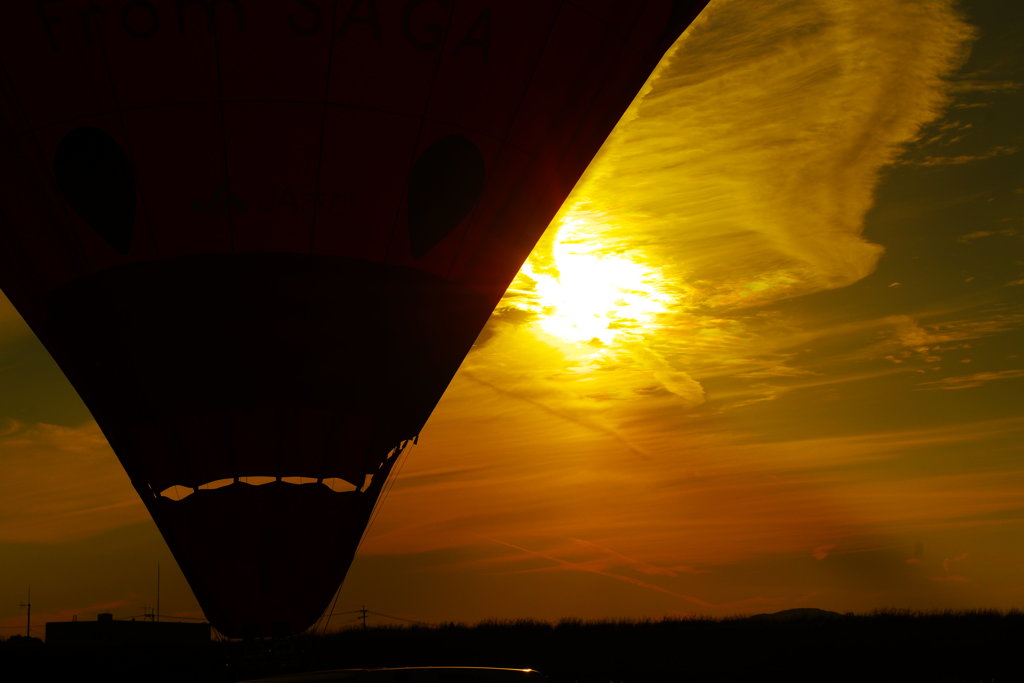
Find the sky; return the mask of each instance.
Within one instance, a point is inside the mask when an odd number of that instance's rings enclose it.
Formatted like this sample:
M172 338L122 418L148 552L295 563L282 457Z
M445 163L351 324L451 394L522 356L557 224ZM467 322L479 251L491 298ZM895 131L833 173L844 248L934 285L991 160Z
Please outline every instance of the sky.
M491 619L644 618L755 613L803 606L860 612L893 607L923 610L1024 607L1024 164L1024 6L993 0L764 0L714 0L662 63L608 141L512 285L383 497L326 626L345 628L358 608L429 623ZM195 617L201 613L158 533L86 408L12 308L4 300L0 315L0 637L22 630L29 584L36 636L46 620L140 615L156 602L156 566L161 568L161 613Z

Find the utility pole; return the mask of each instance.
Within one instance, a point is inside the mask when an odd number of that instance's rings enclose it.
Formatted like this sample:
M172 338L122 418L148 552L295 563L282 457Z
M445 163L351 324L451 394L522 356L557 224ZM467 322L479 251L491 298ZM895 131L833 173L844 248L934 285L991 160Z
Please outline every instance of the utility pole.
M158 560L157 565L156 590L156 603L155 622L159 622L160 614L160 565Z
M27 602L19 604L22 607L26 607L27 609L26 633L26 637L31 637L31 588L29 585L27 595Z
M363 630L367 630L367 614L368 610L365 607L365 605L363 605L362 609L358 610L361 614L360 618L362 622L362 626Z

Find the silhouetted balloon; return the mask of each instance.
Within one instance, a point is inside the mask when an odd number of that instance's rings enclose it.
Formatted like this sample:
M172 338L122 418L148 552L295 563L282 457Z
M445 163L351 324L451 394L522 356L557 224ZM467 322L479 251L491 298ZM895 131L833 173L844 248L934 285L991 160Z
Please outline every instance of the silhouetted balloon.
M213 626L229 636L295 632L315 623L343 579L383 484L405 442L416 436L517 269L651 70L705 1L295 0L42 0L4 5L0 27L0 285L63 369L99 423L155 520ZM177 501L168 492L182 488L192 493Z

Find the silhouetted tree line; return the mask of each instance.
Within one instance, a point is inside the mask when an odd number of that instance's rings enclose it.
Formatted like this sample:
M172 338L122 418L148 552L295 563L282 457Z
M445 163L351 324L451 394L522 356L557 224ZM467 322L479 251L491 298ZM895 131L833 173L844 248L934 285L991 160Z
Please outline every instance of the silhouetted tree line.
M375 627L273 640L212 642L207 646L185 650L161 648L51 649L36 639L10 638L0 643L0 679L15 681L77 680L88 677L106 681L202 681L224 683L282 673L338 668L441 665L535 668L554 681L589 683L671 681L1003 681L1024 680L1024 660L1019 653L1024 634L1024 613L986 611L930 613L891 611L862 615L800 612L742 618L586 622L572 619L553 623L527 620L429 626Z

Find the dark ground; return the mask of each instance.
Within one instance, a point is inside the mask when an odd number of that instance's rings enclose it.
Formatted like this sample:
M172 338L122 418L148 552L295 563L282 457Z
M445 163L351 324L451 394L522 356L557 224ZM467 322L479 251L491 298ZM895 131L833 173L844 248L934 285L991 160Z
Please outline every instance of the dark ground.
M13 682L82 680L117 681L196 681L223 683L278 673L337 668L442 665L536 668L555 682L742 681L1024 681L1024 613L972 612L924 614L889 612L855 616L808 610L749 618L602 622L565 621L555 624L527 621L353 630L327 635L305 635L286 639L239 642L213 642L201 648L115 647L85 651L56 650L37 640L17 637L0 642L0 679Z

